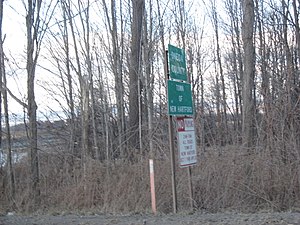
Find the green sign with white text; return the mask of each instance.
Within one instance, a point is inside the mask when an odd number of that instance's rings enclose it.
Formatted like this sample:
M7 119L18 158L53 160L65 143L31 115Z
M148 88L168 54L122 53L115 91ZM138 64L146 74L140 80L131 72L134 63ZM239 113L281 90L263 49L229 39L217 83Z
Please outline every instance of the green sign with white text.
M183 81L187 81L186 63L185 54L184 50L176 47L169 44L168 47L168 53L169 71L170 77L171 79L175 79Z
M168 80L167 86L168 90L168 111L169 115L193 115L193 104L192 99L191 84L183 82L179 82L171 80Z

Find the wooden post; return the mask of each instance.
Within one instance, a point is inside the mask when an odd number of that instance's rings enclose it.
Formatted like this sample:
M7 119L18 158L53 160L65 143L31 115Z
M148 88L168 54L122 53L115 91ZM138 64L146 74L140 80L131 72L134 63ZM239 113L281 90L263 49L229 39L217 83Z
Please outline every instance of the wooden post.
M177 213L177 200L176 181L175 160L174 145L174 133L172 116L170 114L168 117L169 139L170 152L171 160L171 169L172 187L173 205L173 213ZM169 78L168 63L168 51L166 51L165 54L165 61L164 65L166 77L166 85L167 83ZM168 97L168 87L166 93Z
M194 211L194 207L193 192L192 177L192 173L191 166L188 166L187 171L188 169L188 173L189 187L190 203L191 210Z
M173 203L173 213L177 213L177 198L176 181L176 177L175 162L174 145L174 134L173 125L172 116L169 116L168 120L169 128L169 143L170 147L171 165L171 169L172 185Z

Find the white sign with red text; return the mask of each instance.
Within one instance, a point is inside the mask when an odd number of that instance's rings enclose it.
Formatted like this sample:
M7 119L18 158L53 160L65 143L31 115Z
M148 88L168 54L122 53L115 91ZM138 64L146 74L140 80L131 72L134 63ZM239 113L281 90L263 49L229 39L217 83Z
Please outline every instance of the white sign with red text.
M178 141L179 159L179 163L181 167L184 167L196 164L197 162L196 140L195 136L194 119L189 117L177 117L177 127Z

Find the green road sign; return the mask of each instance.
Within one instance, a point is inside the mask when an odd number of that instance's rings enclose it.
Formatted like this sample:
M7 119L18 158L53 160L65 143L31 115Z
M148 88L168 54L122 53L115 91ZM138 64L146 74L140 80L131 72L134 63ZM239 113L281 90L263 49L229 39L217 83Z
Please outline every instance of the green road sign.
M171 79L175 79L183 81L187 81L186 63L185 54L184 50L176 47L169 44L168 47L168 53L169 71L170 77Z
M193 115L193 104L192 99L191 84L187 83L174 81L169 79L167 84L168 86L168 111L169 115Z

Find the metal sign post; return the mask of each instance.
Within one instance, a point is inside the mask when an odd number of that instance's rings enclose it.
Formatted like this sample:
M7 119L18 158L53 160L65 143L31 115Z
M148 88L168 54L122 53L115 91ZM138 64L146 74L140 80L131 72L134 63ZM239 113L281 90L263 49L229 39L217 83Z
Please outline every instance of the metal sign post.
M192 177L192 173L191 166L196 164L197 163L196 142L195 134L194 119L191 117L177 117L177 124L178 146L178 152L179 162L181 167L187 167L189 186L190 205L192 212L194 209L193 192Z
M173 206L173 213L177 213L177 200L176 181L176 173L175 166L174 141L174 137L173 124L172 115L169 114L168 119L168 126L169 140L169 144L171 160L171 170L172 188ZM166 78L166 83L167 83L169 79L168 60L168 51L166 51L165 54L166 54L165 61L165 74L167 75ZM169 91L167 88L167 96L169 95L168 92Z
M174 141L174 134L173 125L172 116L170 116L168 117L169 133L169 143L170 147L171 165L172 188L173 200L173 212L176 213L177 213L177 199L176 182L176 176L175 161L175 157L174 150L175 152Z
M191 207L193 211L193 196L192 189L191 170L190 166L196 164L196 146L194 126L194 121L192 117L177 117L180 116L193 116L193 106L191 84L186 81L188 81L187 76L185 54L184 50L168 44L168 51L166 51L165 66L167 90L168 104L168 115L169 138L171 161L172 182L173 202L173 210L175 214L177 211L177 197L176 186L175 165L174 142L174 133L172 116L176 116L177 120L178 148L179 152L178 156L180 167L188 167L189 190Z

